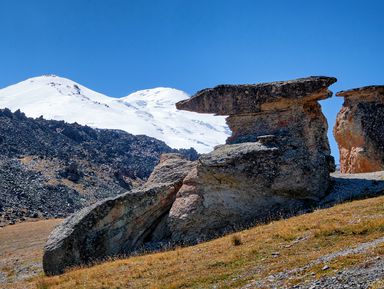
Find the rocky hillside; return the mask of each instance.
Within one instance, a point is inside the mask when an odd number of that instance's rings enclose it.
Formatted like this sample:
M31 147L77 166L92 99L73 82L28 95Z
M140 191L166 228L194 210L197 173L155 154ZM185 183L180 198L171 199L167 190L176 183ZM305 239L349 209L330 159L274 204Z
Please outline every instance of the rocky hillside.
M120 130L110 130L94 129L76 124L69 124L62 121L46 120L42 118L35 119L29 118L19 111L12 113L9 109L0 110L0 225L12 223L30 218L53 217L63 217L84 206L103 198L116 195L135 187L143 182L149 175L159 160L161 153L179 152L194 160L198 155L194 149L185 150L178 150L172 149L163 142L143 135L135 136Z

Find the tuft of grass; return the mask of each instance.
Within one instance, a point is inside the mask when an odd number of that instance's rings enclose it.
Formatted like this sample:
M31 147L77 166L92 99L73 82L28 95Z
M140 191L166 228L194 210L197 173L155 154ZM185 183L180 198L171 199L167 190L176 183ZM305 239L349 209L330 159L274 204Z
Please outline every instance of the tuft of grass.
M325 224L321 224L315 231L315 237L328 236L340 236L345 235L343 236L362 235L367 235L375 231L384 232L384 223L382 219L367 219L369 220L362 221L356 222L358 223L351 224L341 227L334 223Z
M41 279L39 279L38 281L37 279L36 285L36 289L48 289L50 288L48 284L45 280Z
M8 277L6 278L11 278L15 276L15 268L10 265L5 265L5 266L1 268L1 271Z
M382 280L379 280L370 285L370 287L368 288L375 289L380 289L384 288L384 276Z
M234 235L232 235L231 240L232 245L234 246L238 246L242 244L241 236L240 236L236 234Z

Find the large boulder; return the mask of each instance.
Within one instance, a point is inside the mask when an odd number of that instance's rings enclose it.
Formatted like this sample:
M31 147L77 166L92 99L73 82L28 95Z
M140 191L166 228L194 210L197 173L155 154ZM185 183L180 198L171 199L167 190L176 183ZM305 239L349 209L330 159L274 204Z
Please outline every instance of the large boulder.
M211 153L201 156L197 165L190 172L184 180L183 184L170 211L168 220L173 242L184 243L194 243L252 223L256 221L263 221L281 216L293 214L316 205L325 194L329 184L329 172L324 162L322 167L312 167L306 150L299 147L292 149L292 144L287 138L279 136L262 136L258 141L238 144L220 146Z
M340 171L343 173L359 173L379 171L384 170L384 86L369 86L338 92L336 95L344 98L344 104L337 116L333 132L339 147L340 157Z
M156 167L146 183L140 188L113 198L106 199L82 210L78 213L71 216L58 226L50 235L45 247L43 259L43 267L46 274L51 275L63 273L66 268L88 263L112 256L127 254L138 249L154 238L160 240L167 234L166 227L160 225L170 209L181 186L184 178L193 166L193 162L184 159L178 154L166 154L161 157L160 164Z
M169 227L172 234L172 240L178 242L194 242L200 239L205 239L242 225L283 214L292 213L315 204L326 194L330 180L330 172L334 170L334 161L331 156L327 135L327 123L316 100L325 99L332 94L327 87L337 79L326 77L311 77L295 80L254 85L224 85L200 91L190 99L178 103L177 108L200 112L222 114L229 114L227 121L233 132L226 145L220 146L210 153L201 156L197 165L186 177L169 214Z

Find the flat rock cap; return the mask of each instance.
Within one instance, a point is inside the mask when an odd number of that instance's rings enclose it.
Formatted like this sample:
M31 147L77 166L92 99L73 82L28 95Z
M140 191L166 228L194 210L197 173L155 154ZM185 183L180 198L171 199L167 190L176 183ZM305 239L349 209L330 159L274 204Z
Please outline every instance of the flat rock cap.
M176 103L177 109L205 113L214 113L220 115L226 115L259 112L265 110L273 110L273 106L289 106L299 102L313 101L328 98L333 94L327 88L338 80L334 77L316 76L306 77L293 80L254 84L230 85L220 85L215 87L202 90L198 92L190 98Z
M365 100L369 100L373 99L380 100L384 101L384 85L372 85L370 86L366 86L352 89L338 92L337 91L336 96L338 96L348 98L354 98L358 99L362 101Z

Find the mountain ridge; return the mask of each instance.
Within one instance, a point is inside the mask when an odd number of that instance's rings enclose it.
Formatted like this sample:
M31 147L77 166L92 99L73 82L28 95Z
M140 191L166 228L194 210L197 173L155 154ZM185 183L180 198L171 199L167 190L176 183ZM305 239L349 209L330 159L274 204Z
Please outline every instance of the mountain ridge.
M176 110L175 103L189 97L188 93L172 88L160 87L151 89L141 90L120 98L114 98L97 92L69 79L53 75L45 75L38 77L30 78L16 84L0 89L0 108L8 108L15 112L18 108L28 116L36 118L42 116L46 119L61 120L71 123L77 123L103 129L120 129L135 135L143 134L163 141L173 148L188 148L193 147L201 153L209 152L214 146L224 143L230 133L223 116L201 115L191 112L184 112Z

